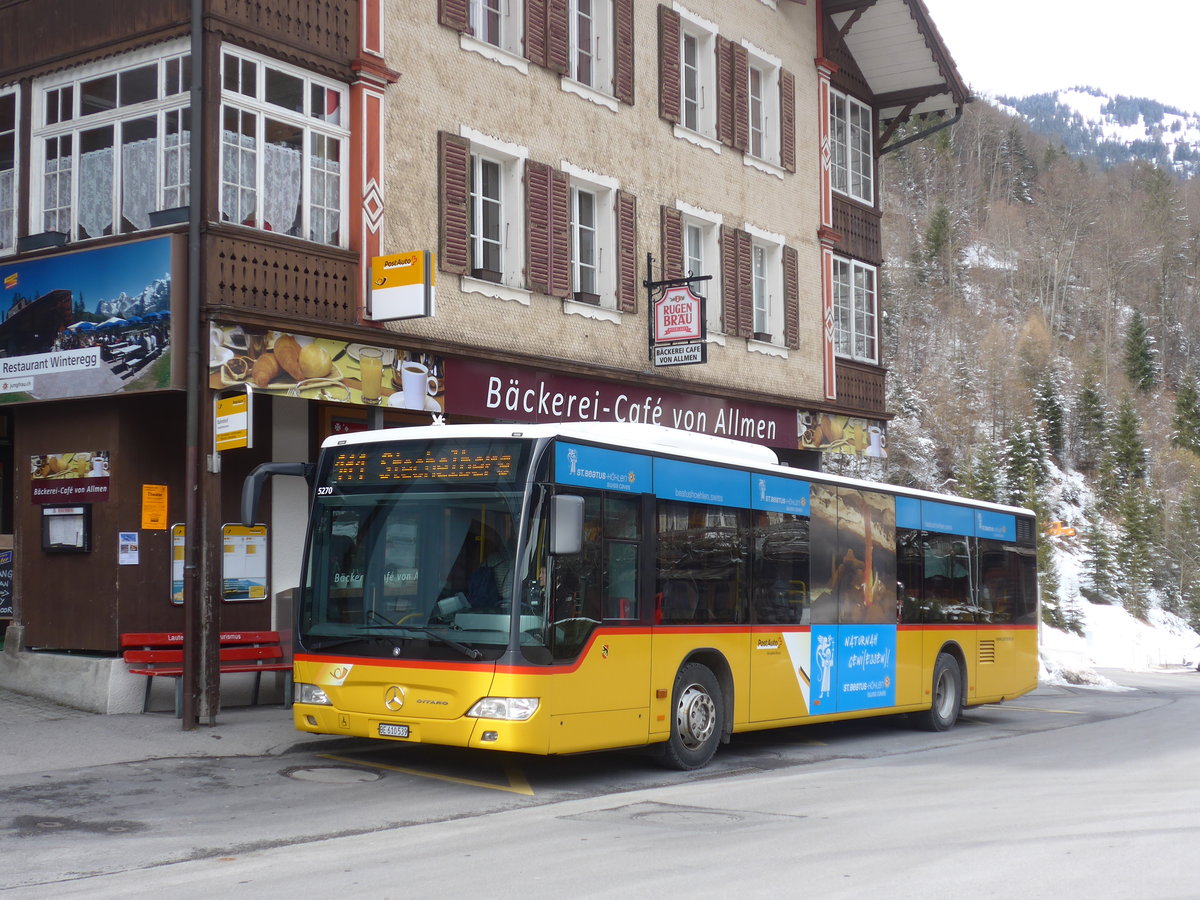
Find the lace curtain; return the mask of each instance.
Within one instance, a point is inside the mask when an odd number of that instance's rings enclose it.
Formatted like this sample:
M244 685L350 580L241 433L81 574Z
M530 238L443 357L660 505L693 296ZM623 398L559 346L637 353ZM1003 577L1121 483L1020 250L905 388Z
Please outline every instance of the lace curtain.
M0 172L0 249L9 249L15 244L14 223L13 213L15 206L15 173L11 170Z

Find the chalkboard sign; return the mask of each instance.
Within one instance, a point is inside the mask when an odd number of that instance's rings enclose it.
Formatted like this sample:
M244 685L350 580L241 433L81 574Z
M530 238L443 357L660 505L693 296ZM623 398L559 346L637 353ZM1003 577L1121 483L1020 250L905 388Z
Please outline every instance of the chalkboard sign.
M0 554L0 618L13 618L13 574L14 550L2 550Z

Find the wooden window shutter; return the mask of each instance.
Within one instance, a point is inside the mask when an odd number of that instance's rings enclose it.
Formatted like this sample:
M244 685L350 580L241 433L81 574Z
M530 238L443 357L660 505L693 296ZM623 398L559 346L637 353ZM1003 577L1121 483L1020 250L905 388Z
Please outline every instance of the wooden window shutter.
M733 147L734 137L734 126L733 65L733 44L728 38L718 35L716 39L716 77L717 99L716 134L718 141Z
M794 173L796 169L796 138L795 129L796 125L795 102L795 77L791 72L781 69L779 73L780 93L780 164L786 171Z
M550 227L551 167L543 163L527 161L525 169L527 241L527 278L530 289L549 294L552 261Z
M670 279L680 278L684 276L683 233L681 212L665 205L660 207L662 268L663 278Z
M470 32L469 0L438 0L438 19L440 24L454 29L460 32Z
M742 45L731 43L732 51L732 79L730 87L732 93L733 127L732 143L735 148L744 152L749 149L749 70L748 51Z
M471 257L469 207L470 203L470 179L471 157L469 140L447 132L439 132L439 268L443 271L456 274L466 274L470 271Z
M524 53L526 58L534 64L542 67L546 67L547 38L548 0L526 0L524 14Z
M681 123L681 71L680 48L681 34L680 15L667 6L659 5L659 116L675 124Z
M800 345L799 328L799 286L798 253L794 247L784 246L782 250L783 273L784 331L785 346L790 349L798 349Z
M722 330L727 334L736 334L738 317L737 310L738 297L737 238L737 230L727 226L721 226L720 237L721 287L722 311Z
M748 232L736 230L737 256L737 336L748 338L753 335L753 245L751 236Z
M617 309L623 313L635 313L637 309L638 283L637 252L637 228L636 197L624 191L616 191L616 205Z
M614 94L618 101L631 105L634 103L634 25L633 0L614 0L613 10L615 39Z
M546 32L546 52L545 67L559 74L567 74L569 70L570 42L570 21L568 0L548 0L547 5Z
M550 265L550 279L547 293L556 297L571 297L573 286L572 268L571 201L571 190L569 177L563 172L551 168L549 205L550 213L549 229L551 258Z

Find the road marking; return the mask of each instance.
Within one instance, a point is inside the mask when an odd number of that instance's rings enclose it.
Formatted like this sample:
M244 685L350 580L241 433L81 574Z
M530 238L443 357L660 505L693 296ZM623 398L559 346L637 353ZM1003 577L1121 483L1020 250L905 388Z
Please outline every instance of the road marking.
M983 708L1000 709L1009 709L1027 711L1032 711L1068 715L1084 715L1087 713L1080 711L1020 706L1005 704L985 704Z
M502 785L451 776L404 767L395 766L382 763L368 762L358 759L331 754L322 754L321 758L372 768L379 769L452 783L531 796L534 796L534 792L524 775L512 767L506 767L505 771L508 778L508 785Z

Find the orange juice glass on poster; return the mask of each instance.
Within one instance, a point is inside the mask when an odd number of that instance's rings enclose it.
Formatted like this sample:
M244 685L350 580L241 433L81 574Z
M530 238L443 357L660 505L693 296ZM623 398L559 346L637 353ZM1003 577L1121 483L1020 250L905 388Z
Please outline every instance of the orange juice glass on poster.
M362 347L359 353L359 359L362 397L365 403L378 403L381 398L382 372L382 350L374 347Z

